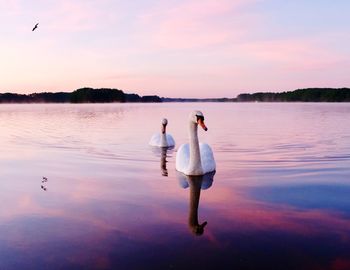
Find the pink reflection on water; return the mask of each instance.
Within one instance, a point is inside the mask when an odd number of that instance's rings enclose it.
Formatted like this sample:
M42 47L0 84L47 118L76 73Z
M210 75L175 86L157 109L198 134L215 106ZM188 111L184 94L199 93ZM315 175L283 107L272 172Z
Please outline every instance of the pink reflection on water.
M52 106L34 107L29 106L0 108L2 129L0 145L4 150L0 160L0 167L3 177L0 183L0 224L1 240L9 246L30 254L37 252L46 246L56 250L60 254L51 256L63 257L72 262L79 263L88 262L97 267L108 267L111 263L108 253L115 249L123 255L138 246L155 244L167 246L176 241L194 241L193 229L207 221L203 234L200 238L219 248L224 248L229 244L222 240L222 235L230 236L243 235L249 242L249 236L258 233L267 235L273 232L281 232L305 239L316 238L329 234L336 237L338 243L349 243L350 220L342 209L303 208L286 203L268 202L255 197L248 192L258 187L283 185L287 187L298 182L319 183L323 182L344 183L348 169L347 149L349 128L341 123L349 117L347 106L285 104L245 104L209 104L113 105ZM188 141L186 122L189 112L194 108L204 110L209 132L199 132L200 140L212 145L217 163L217 173L211 187L204 189L194 189L189 182L187 189L182 188L175 174L175 155L179 145ZM162 177L162 160L160 154L152 151L147 144L151 135L159 129L159 122L162 117L169 118L169 132L176 138L177 144L174 150L166 153L168 177ZM40 189L42 176L48 177L46 193ZM346 266L348 262L340 259L333 264L336 269ZM314 122L315 112L323 115L318 122ZM66 243L56 249L55 243ZM142 126L137 125L142 118Z

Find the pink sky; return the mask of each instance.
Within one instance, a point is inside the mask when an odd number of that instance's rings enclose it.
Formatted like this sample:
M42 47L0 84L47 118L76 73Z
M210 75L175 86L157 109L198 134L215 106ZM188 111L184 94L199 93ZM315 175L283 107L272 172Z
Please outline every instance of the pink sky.
M278 3L274 1L251 0L247 1L213 0L174 0L170 1L144 0L129 3L114 0L88 1L36 1L31 3L23 0L0 1L1 16L0 71L1 75L0 92L11 92L26 93L48 91L72 91L81 87L109 87L137 93L141 95L154 94L171 97L233 97L243 92L292 90L307 87L347 87L350 83L348 72L350 68L350 34L347 28L350 22L346 12L350 7L348 1L338 1L331 4L314 0ZM38 21L40 26L33 33L31 29Z

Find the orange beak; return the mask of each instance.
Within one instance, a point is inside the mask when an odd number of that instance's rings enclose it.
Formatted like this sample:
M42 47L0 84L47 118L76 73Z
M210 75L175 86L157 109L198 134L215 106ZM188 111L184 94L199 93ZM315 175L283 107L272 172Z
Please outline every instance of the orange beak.
M200 118L198 121L198 123L206 132L208 129L204 123Z

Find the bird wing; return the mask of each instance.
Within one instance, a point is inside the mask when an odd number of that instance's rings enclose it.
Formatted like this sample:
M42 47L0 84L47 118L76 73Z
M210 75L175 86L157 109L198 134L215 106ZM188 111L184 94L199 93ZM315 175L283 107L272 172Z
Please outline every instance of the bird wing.
M200 151L202 165L203 171L205 173L211 172L216 170L216 165L212 149L211 148L208 144L204 143L200 143Z
M153 146L160 146L161 142L161 137L160 133L155 133L151 138L151 140L149 142L150 145Z
M168 146L171 147L171 146L175 146L175 141L171 135L170 134L166 134Z
M179 147L179 148L176 155L176 170L181 172L186 173L189 163L189 144L184 144Z

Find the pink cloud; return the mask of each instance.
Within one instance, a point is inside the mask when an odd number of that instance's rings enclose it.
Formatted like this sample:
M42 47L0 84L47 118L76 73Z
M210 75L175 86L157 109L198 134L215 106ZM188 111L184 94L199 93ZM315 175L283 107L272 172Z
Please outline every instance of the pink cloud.
M207 0L203 1L193 0L168 9L162 8L162 13L157 9L141 17L141 24L150 25L151 30L147 35L151 46L162 49L188 49L220 44L227 42L233 37L238 37L244 35L251 24L255 23L249 15L249 20L242 12L241 8L248 6L257 1L221 1ZM241 21L244 21L245 29L241 27Z
M256 62L263 62L271 64L280 65L285 69L290 70L303 70L318 69L327 67L331 64L335 64L342 59L342 56L336 53L329 51L325 48L317 41L310 39L287 39L283 40L272 40L247 43L239 45L237 50L239 51Z
M60 1L48 14L46 10L44 14L43 14L49 22L49 28L54 31L61 31L68 32L81 31L88 30L96 28L96 21L98 17L98 13L94 7L85 2Z
M19 15L22 11L21 5L20 4L18 0L11 0L7 1L1 0L0 3L0 8L2 15L6 14L11 15Z

